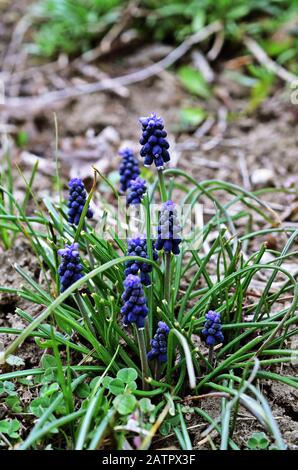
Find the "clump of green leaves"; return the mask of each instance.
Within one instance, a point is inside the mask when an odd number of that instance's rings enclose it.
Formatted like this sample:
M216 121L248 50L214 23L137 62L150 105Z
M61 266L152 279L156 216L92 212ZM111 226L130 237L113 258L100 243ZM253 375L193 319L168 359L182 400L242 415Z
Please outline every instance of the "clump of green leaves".
M252 0L248 2L244 0L191 0L187 2L183 0L166 0L162 2L155 0L141 0L139 4L140 12L145 12L145 17L137 15L132 17L128 27L133 27L145 38L180 42L191 34L196 32L213 21L220 20L224 25L225 37L236 44L246 32L256 36L263 44L268 53L272 55L281 63L291 62L295 67L295 57L297 53L297 42L294 37L277 42L274 38L270 38L282 24L287 22L296 9L296 0ZM69 54L78 54L91 48L94 40L98 41L112 25L116 23L129 3L128 0L41 0L30 10L36 32L34 36L35 44L30 46L30 51L49 57L62 52Z
M20 399L17 392L15 388L16 388L14 383L10 381L3 381L5 382L0 382L0 403L3 402L13 413L17 413L22 411L22 407Z
M16 419L6 418L8 419L1 420L0 423L0 433L1 433L6 436L10 439L14 439L14 440L19 438L19 433L21 425L17 418ZM1 444L1 437L0 435L0 446ZM6 442L4 439L4 444L6 444Z
M121 15L121 11L118 7L122 4L121 0L45 0L40 2L32 8L32 13L38 26L35 36L36 48L35 52L40 53L45 56L50 57L60 52L64 52L70 54L81 52L88 50L91 46L94 38L104 34L108 27L115 23ZM34 52L34 47L30 49Z
M245 0L219 0L215 2L212 0L191 0L187 2L180 0L167 0L163 1L162 6L158 0L144 0L144 4L152 11L147 16L148 27L152 28L154 35L158 40L173 37L179 41L183 40L187 36L198 31L204 26L214 21L218 20L223 21L226 35L231 39L235 41L245 32L256 32L261 34L273 29L278 24L292 13L296 7L295 0L250 0L249 2Z

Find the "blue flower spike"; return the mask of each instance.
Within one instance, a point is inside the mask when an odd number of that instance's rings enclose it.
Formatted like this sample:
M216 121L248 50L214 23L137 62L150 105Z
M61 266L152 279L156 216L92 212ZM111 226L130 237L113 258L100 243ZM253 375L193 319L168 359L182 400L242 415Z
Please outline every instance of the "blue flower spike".
M158 228L158 235L156 245L155 245L157 250L165 249L164 250L165 253L172 253L177 256L180 252L179 246L181 242L181 228L178 219L177 215L177 211L173 202L170 200L162 204Z
M128 189L127 200L127 206L135 205L140 204L146 192L147 188L146 181L140 178L136 178L136 179L131 181Z
M61 288L61 292L63 292L74 283L78 280L83 277L83 267L80 261L80 258L78 250L78 245L79 244L75 243L70 245L66 245L64 249L57 250L62 259L58 271L60 278Z
M143 289L140 278L138 276L130 274L126 278L124 282L124 292L122 295L122 300L124 304L120 311L123 317L123 321L124 325L135 323L138 329L143 329L145 325L145 320L148 314L148 309L145 298Z
M160 363L167 362L167 344L168 336L170 329L163 321L158 322L158 327L154 336L151 342L151 350L147 353L148 360L156 359Z
M142 126L142 135L140 141L141 147L140 154L144 159L144 167L150 167L154 161L158 170L163 170L166 163L170 161L169 147L169 143L167 139L167 133L164 129L164 123L161 117L157 117L156 113L152 113L149 117L141 117L139 120Z
M136 275L140 274L141 283L147 287L151 285L151 281L149 273L153 272L152 271L152 265L145 262L137 261L126 261L125 264L125 277L131 274ZM128 240L128 247L127 256L138 256L146 259L150 259L147 250L147 242L146 237L140 236ZM154 248L154 245L152 241L152 249L153 259L155 262L158 258L158 255Z
M209 347L212 347L217 344L224 342L224 337L222 331L222 326L221 321L220 314L210 310L206 315L205 318L206 319L202 333L204 340Z
M82 180L78 178L74 178L69 181L69 186L68 209L68 222L71 224L78 225L87 197L86 189ZM93 217L93 212L89 207L86 214L89 219Z
M121 163L119 173L120 171L120 188L122 193L125 193L128 188L129 188L131 181L136 179L140 175L140 171L138 161L133 152L130 148L125 148L121 150L120 149L119 154L122 158L122 162Z

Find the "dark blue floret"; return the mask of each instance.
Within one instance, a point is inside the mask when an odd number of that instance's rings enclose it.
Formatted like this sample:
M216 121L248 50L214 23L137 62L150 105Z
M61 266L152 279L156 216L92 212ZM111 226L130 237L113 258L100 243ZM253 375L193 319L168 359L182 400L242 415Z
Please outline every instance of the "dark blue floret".
M61 292L65 291L66 289L82 277L83 277L82 271L83 267L80 261L80 258L78 250L78 245L79 244L75 243L70 245L66 245L64 249L58 250L58 253L62 258L58 271L60 278L61 288Z
M167 253L172 253L177 256L180 252L179 245L181 242L181 228L177 216L177 212L175 206L173 202L169 200L162 205L158 228L158 235L156 245L156 249L159 250L163 249Z
M140 155L144 158L144 166L149 167L154 162L158 170L163 169L165 164L170 161L170 155L168 151L169 147L169 144L166 138L168 133L164 129L164 125L163 120L154 113L153 113L148 117L141 117L139 120L142 126L142 135L140 141L142 147L140 151Z
M127 200L127 204L128 206L133 205L140 204L147 189L146 182L146 181L140 178L131 181L130 184L128 191Z
M167 362L167 344L168 336L170 329L164 322L160 321L158 324L158 327L156 333L151 341L151 349L148 353L147 356L149 360L156 359L160 362Z
M123 316L123 323L126 325L133 323L135 323L138 329L144 328L146 318L148 314L148 310L144 293L141 282L139 277L131 274L126 277L124 284L124 292L122 295L122 299L124 303L123 307L121 309L121 313Z
M143 285L147 286L151 285L151 280L149 274L152 270L152 265L145 262L137 261L126 261L125 264L125 276L128 276L130 274L136 275L140 273L140 278ZM127 256L139 256L146 259L149 259L149 256L147 252L147 241L145 237L136 237L128 240L128 247ZM155 251L153 242L152 241L153 259L154 261L158 259L157 251Z
M138 177L140 173L138 161L134 155L132 150L130 148L126 148L119 151L119 155L123 158L120 167L120 189L123 193L127 190L130 185L130 182Z
M80 178L74 178L69 181L69 186L68 209L68 219L69 223L73 224L78 225L86 200L87 196L86 191L84 184ZM93 212L89 207L86 214L87 218L93 218Z
M204 338L204 340L208 346L213 346L220 343L224 343L224 337L222 332L222 328L220 314L210 310L205 317L206 321L204 325L204 329L202 331L202 335Z

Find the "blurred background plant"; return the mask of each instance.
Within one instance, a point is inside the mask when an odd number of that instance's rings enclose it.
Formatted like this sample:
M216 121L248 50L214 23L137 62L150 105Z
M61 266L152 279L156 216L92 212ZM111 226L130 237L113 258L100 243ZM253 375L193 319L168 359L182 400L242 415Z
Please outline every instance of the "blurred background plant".
M269 96L274 88L276 75L265 61L256 67L248 57L257 55L247 43L247 36L255 41L265 54L279 66L285 67L291 74L297 74L298 68L296 59L298 50L298 9L296 0L220 0L216 2L209 0L167 0L161 3L155 0L40 0L29 5L27 15L30 33L26 39L26 52L40 61L54 59L63 54L73 59L80 57L89 62L108 53L116 54L116 62L121 62L121 52L132 46L144 45L158 42L173 47L217 21L222 25L216 36L213 44L209 39L205 40L200 50L203 56L191 64L181 64L176 71L182 86L193 96L205 101L213 97L213 79L204 73L206 61L212 63L212 71L216 72L222 60L231 61L244 58L243 66L228 68L225 72L229 79L247 87L250 94L250 100L246 111L253 112ZM195 106L182 111L181 122L182 129L192 128L202 121L202 113Z
M72 1L66 0L44 0L36 2L30 9L35 21L38 26L34 39L37 47L31 49L47 57L53 56L59 52L64 52L68 54L73 54L87 50L91 47L92 41L96 37L103 35L111 25L115 24L121 16L121 7L126 3L119 0L76 0Z
M116 0L41 0L33 4L30 10L36 30L34 36L34 46L29 47L31 51L45 56L50 57L62 52L69 54L78 54L90 49L98 39L104 36L111 27L125 18L126 28L133 28L141 39L149 40L153 39L168 42L180 42L213 21L220 20L224 25L224 39L229 41L229 47L238 47L245 33L249 33L259 40L268 54L282 64L286 63L292 70L297 70L295 59L298 47L298 28L294 20L297 13L297 2L293 0L219 0L215 2L211 0L166 0L161 3L155 0L142 0L138 1ZM128 10L130 15L127 21L126 17Z

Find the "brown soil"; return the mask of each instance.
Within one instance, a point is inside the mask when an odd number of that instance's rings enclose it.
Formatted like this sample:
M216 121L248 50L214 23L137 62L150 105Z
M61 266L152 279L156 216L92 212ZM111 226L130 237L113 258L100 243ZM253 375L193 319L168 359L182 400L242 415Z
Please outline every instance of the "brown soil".
M284 440L290 450L298 450L298 428L297 403L298 391L284 384L270 381L262 381L260 384L262 391L266 397L270 406L273 415L278 425ZM241 448L245 448L247 442L254 432L264 431L264 429L254 417L244 408L240 407L233 435L234 442ZM217 418L220 414L220 398L205 398L195 402L195 406L199 406L213 418ZM194 448L201 449L211 449L210 443L201 437L201 434L205 428L201 428L199 432L194 432ZM288 366L282 370L283 374L297 376L297 367ZM213 431L210 436L216 445L220 443L217 431ZM201 419L196 420L195 425L202 423ZM282 373L279 369L276 373Z
M22 278L14 269L14 265L17 264L32 277L35 281L40 282L40 267L32 253L28 244L18 239L13 249L5 251L5 253L0 253L0 271L1 285L9 288L18 289L24 283ZM25 311L30 315L34 317L42 310L42 306L35 305L21 298L16 294L0 293L0 326L5 327L21 329L26 325L24 320L14 311L19 308ZM31 368L38 365L40 356L42 352L35 343L33 338L29 338L18 350L17 355L23 359L25 363L24 368ZM0 341L4 348L16 337L14 335L0 334Z

